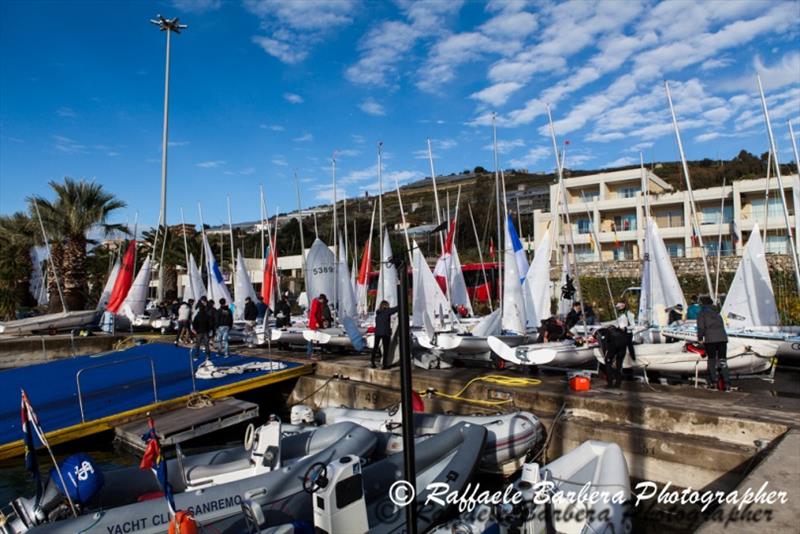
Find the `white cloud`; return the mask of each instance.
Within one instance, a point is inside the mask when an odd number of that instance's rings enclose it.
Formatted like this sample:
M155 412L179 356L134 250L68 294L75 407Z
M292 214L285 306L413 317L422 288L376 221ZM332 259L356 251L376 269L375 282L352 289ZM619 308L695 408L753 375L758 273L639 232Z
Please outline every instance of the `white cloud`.
M375 116L383 116L386 114L383 106L372 98L367 98L366 100L362 101L359 107L364 113Z
M506 103L511 95L523 87L522 84L515 82L502 82L488 87L480 91L473 93L470 98L475 99L494 107L499 107Z
M361 150L351 149L344 149L342 150L337 150L336 153L337 157L353 157L357 156L361 154Z
M283 167L288 166L288 164L285 158L281 155L276 155L278 156L274 156L271 162L275 165Z
M553 154L553 149L547 146L539 146L531 149L523 156L517 159L513 159L509 162L511 166L516 168L531 167L546 159L544 158L551 157L554 163L555 161ZM555 163L552 165L555 167Z
M310 133L306 133L302 135L293 139L293 141L298 142L309 142L313 140L313 135Z
M176 147L180 147L187 146L191 143L188 141L169 141L168 143L168 147L172 148Z
M247 10L257 16L261 22L261 29L268 35L258 35L253 37L253 42L261 46L264 51L285 63L292 64L303 61L308 55L311 49L328 34L351 23L356 4L355 0L306 0L289 2L278 0L245 0L244 5Z
M255 173L256 169L253 167L247 167L241 170L240 169L239 174L244 175L251 175Z
M226 164L226 160L212 160L208 161L201 162L196 164L196 167L203 168L218 168Z
M732 58L723 56L723 57L709 59L702 63L700 67L702 71L709 71L727 67L734 63Z
M301 96L297 94L287 92L283 94L283 98L290 103L295 104L300 104L304 102L304 98Z
M273 131L280 132L278 131L283 131L286 129L282 126L277 124L269 124L263 123L259 125L259 128L263 129L267 129Z
M351 137L356 144L361 144L365 143L366 140L364 136L357 134L351 134Z
M60 117L69 118L73 118L77 117L77 114L72 108L64 106L59 108L55 113Z
M608 168L628 166L632 165L638 162L638 159L630 156L624 156L609 162L604 165L604 168Z
M85 145L65 136L53 135L52 137L55 143L54 146L55 150L67 154L84 154L88 152L87 148Z
M521 139L517 139L509 140L502 139L497 141L497 150L499 154L505 154L517 148L525 146L525 142ZM489 144L484 146L484 150L490 150L490 151L494 149L493 144Z

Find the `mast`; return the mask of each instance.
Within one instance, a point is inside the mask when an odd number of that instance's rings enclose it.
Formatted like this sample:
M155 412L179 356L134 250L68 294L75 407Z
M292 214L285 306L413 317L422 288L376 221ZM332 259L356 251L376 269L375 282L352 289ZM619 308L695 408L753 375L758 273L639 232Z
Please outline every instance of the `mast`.
M792 228L790 224L789 217L778 156L778 152L770 121L769 114L760 76L757 75L757 82L760 94L763 111L771 149L775 165L775 173L781 197L785 222L787 229L787 236L789 241L791 254L795 270L795 274L798 294L800 294L800 265L798 259Z
M403 226L403 230L408 254L409 258L409 265L413 265L413 261L411 256L412 252L408 232L400 190L399 180L395 174L396 192L398 200L401 217L401 221Z
M483 277L487 290L488 304L489 302L490 314L493 310L491 299L491 286L489 285L488 278L486 273L481 244L479 238L473 214L471 208L471 204L467 203L469 213L476 242Z
M709 295L714 295L713 291L706 253L700 226L697 214L697 209L694 198L688 166L683 147L669 87L668 83L665 79L664 83L674 128L686 184L692 216L694 229L696 233L701 251L701 256Z
M501 218L500 211L501 207L500 200L500 184L499 163L497 143L496 120L496 113L492 114L493 147L495 172L495 188L497 212L496 213L497 235L497 251L502 245L502 239ZM497 254L498 262L498 293L502 292L503 284L503 270L502 266L503 260L503 254ZM501 297L500 308L504 307L503 306ZM505 206L505 198L503 204Z
M641 187L644 198L645 218L644 252L642 266L642 271L643 277L646 269L648 274L647 297L647 314L646 318L640 318L640 322L646 319L646 325L652 324L652 278L650 275L650 240L646 232L649 228L650 220L649 191L649 186L645 168L643 162L643 155L640 150L640 159ZM615 309L612 304L612 309Z
M766 252L767 241L768 225L769 216L768 212L770 192L771 171L772 159L772 153L771 148L768 151L768 155L766 179L765 190L765 208L764 221L763 240L765 247Z
M719 229L718 232L718 240L717 257L715 277L715 281L714 298L715 302L719 302L718 296L719 280L720 275L721 257L722 231L722 225L724 221L725 192L726 184L726 177L724 176L723 178L721 208L720 209L720 220L718 224Z
M55 280L57 289L62 306L62 311L65 313L69 311L66 303L53 258L48 238L39 209L37 200L34 197L33 202L37 215L38 220L39 218L40 227L49 259L49 263Z
M432 154L431 139L427 138L428 157L430 165L434 196L437 227L441 225L441 216L438 192L436 181L436 176ZM444 254L444 238L442 233L440 230L439 234L441 250Z
M263 282L263 273L266 268L266 256L265 239L264 220L264 216L263 205L264 201L263 184L259 184L259 199L260 229L260 239L262 262L262 284Z
M334 273L338 272L339 258L338 230L337 207L336 169L336 154L334 150L332 157L332 176L333 198L333 224L334 268ZM334 307L338 314L339 305L338 290L338 275L334 275L334 292L333 299Z
M201 233L203 244L202 250L205 251L206 247L205 248L206 238L204 224L204 220L203 218L201 205L198 201L198 210L201 226ZM207 256L205 259L207 276L210 278L211 274L208 268L208 263L209 259Z
M189 260L188 241L186 236L186 232L184 214L182 206L180 209L181 217L181 224L184 244L185 256L186 268L188 283L192 296L195 297L195 293L189 264Z
M229 230L230 239L230 243L232 272L232 279L231 277L234 289L236 286L236 270L235 259L236 257L234 247L234 239L232 222L231 211L230 194L227 197L227 210Z
M795 166L798 171L799 176L800 174L800 156L798 156L798 149L795 137L792 126L791 121L787 121L790 134L790 137L792 145L795 162Z
M302 214L300 196L299 182L297 177L297 173L295 171L294 176L295 185L298 219L300 239L301 253L301 268L304 273L306 268L305 263L305 255L304 234L302 218ZM315 233L316 231L316 217L315 219Z
M584 332L588 331L585 318L583 297L580 285L580 275L574 243L573 229L571 223L567 195L563 177L564 163L565 157L559 157L555 132L549 105L547 105L547 111L552 141L554 149L558 173L559 183L564 210L564 214L568 230L569 244L572 254L572 264L575 274L575 287L578 294ZM569 263L569 253L567 256Z
M346 191L343 199L343 203L344 219L343 225L344 231L344 245L345 257L344 259L346 265L347 263L347 256L349 253L348 227L347 210L347 206Z
M384 299L386 294L385 287L384 265L382 256L383 252L383 207L382 198L383 194L382 171L382 148L383 142L379 141L377 146L378 168L377 168L379 183L378 216L379 214L379 256L380 260L379 265L379 279L381 284L380 293Z

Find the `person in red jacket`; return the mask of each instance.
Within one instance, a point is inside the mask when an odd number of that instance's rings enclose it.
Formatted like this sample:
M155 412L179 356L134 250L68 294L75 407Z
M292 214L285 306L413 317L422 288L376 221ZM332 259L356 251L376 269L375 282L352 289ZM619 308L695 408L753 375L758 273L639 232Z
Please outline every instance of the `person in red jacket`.
M327 308L327 298L325 294L320 294L318 298L314 298L311 303L309 313L308 327L312 330L318 330L325 327L324 321L325 321L324 309ZM308 341L307 348L307 356L312 356L314 346L312 341Z

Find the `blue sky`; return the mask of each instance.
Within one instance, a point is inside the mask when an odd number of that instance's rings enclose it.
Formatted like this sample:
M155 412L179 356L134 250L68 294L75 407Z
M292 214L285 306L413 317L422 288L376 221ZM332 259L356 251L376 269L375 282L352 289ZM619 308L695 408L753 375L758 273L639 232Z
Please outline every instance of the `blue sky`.
M170 125L168 222L178 222L182 206L190 221L197 221L197 203L201 201L207 224L226 221L225 195L230 194L236 220L258 219L258 184L264 183L270 212L295 208L293 173L299 174L304 206L330 200L330 157L337 150L339 188L351 196L377 190L376 143L383 142L385 188L430 174L424 152L427 137L433 138L437 173L447 174L480 165L492 168L490 116L497 112L502 166L547 171L554 167L544 105L551 104L559 137L572 141L567 167L596 168L636 162L642 150L646 160L678 158L662 81L670 80L688 158L730 158L742 148L761 154L768 145L755 86L755 72L762 73L782 161L792 160L786 120L800 129L800 48L798 41L799 2L748 1L712 2L433 2L333 0L278 1L58 2L5 0L0 9L0 214L22 209L26 195L47 193L47 182L65 176L94 178L130 204L117 218L132 221L137 210L142 225L156 224L159 206L165 36L147 21L157 13L180 17L190 28L173 39Z

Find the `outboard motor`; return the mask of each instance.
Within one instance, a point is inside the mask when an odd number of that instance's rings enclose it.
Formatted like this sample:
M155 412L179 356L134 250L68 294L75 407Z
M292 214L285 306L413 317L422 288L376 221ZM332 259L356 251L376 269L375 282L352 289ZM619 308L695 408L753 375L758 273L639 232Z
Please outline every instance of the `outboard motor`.
M22 497L14 500L12 506L17 516L17 522L11 521L11 532L23 532L36 525L56 520L71 515L68 497L79 511L91 501L104 484L103 472L96 466L90 456L80 453L66 458L59 466L62 477L59 476L55 468L51 469L50 476L38 505L35 504L35 498L26 498ZM24 524L25 528L21 528L20 521Z
M293 405L290 412L290 422L292 425L313 424L314 422L314 412L310 407L304 404Z
M256 474L271 471L280 468L280 453L281 425L280 421L276 419L272 419L264 425L260 426L255 432L252 444L249 448L251 452L250 457L251 463L256 469ZM248 443L244 443L247 449Z

